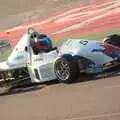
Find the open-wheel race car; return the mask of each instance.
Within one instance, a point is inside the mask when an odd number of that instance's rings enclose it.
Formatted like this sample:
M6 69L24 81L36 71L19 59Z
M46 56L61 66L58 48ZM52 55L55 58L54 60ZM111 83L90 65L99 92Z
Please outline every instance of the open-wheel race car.
M7 86L11 85L11 87L16 86L20 84L25 84L25 81L29 81L29 83L42 83L47 81L56 80L56 79L63 83L69 83L74 82L75 79L80 76L80 73L93 74L98 74L100 73L112 71L114 67L119 67L120 63L120 36L118 35L112 35L103 42L98 41L94 40L80 39L69 39L62 44L62 45L55 48L52 47L52 44L46 35L40 33L33 30L29 29L27 33L25 33L16 46L7 61L0 63L0 71L1 73L7 71L15 71L10 73L15 75L11 75L15 84L7 84ZM23 80L17 79L17 74L16 70L21 68L21 73L23 76ZM29 75L29 79L24 79L24 73ZM3 78L1 81L5 83L6 80ZM49 45L48 43L49 40Z

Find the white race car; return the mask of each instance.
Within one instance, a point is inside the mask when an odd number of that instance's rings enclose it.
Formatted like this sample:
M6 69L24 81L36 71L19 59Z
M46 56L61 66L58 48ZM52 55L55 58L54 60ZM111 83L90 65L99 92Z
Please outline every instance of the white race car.
M69 83L74 81L80 74L80 73L93 74L99 74L99 73L111 71L113 67L119 67L120 63L120 44L118 40L114 40L108 39L104 41L104 43L95 40L77 39L70 39L63 43L63 45L62 45L57 48L52 48L47 51L43 49L44 50L38 50L37 54L32 47L30 43L31 40L36 40L40 39L39 37L39 33L34 31L32 31L32 33L30 28L27 33L23 36L8 59L7 61L0 63L0 71L12 70L20 68L24 68L29 71L26 73L29 75L29 79L14 79L15 84L8 84L12 86L12 87L20 84L24 84L26 80L30 82L28 83L42 83L48 81L54 80L56 79L63 83Z

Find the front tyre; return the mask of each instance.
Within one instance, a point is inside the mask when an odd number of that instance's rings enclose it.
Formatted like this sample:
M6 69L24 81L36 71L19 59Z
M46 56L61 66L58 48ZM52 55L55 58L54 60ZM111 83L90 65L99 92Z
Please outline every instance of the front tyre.
M56 76L59 81L59 82L64 83L70 83L74 81L78 76L79 70L77 67L77 64L73 57L70 55L65 55L60 58L56 60L54 67L54 71Z

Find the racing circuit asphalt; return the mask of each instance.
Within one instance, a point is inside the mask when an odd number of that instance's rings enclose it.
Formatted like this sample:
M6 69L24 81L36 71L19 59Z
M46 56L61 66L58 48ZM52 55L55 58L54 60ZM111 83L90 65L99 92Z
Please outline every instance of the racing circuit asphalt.
M87 80L87 76L83 79L88 81L80 82L80 77L75 83L67 85L67 84L54 83L49 83L49 85L44 85L34 86L33 88L24 90L17 91L13 93L0 96L0 119L3 120L56 120L120 120L120 93L119 95L120 87L120 76L118 75L113 77L98 79L92 79Z
M31 88L21 89L17 91L12 93L2 94L3 90L4 89L0 88L0 120L120 120L120 92L119 94L120 88L120 75L116 75L118 76L96 79L92 78L88 80L88 77L83 77L84 82L80 82L81 80L81 76L75 83L67 85L68 84L63 84L52 82L54 83L49 83L49 85L43 85L35 86ZM19 24L14 22L20 18L16 18L14 21L10 19L6 19L6 17L7 16L9 11L12 13L21 12L19 11L24 10L23 7L27 9L31 6L37 4L37 1L41 1L39 0L35 0L30 2L27 0L25 0L25 4L22 5L22 1L18 8L17 6L17 2L18 1L14 0L9 1L11 3L9 8L9 4L5 5L8 1L4 0L5 1L1 1L0 8L1 15L5 15L5 18L2 19L3 16L1 16L1 20L2 22L0 24L1 28L8 28L6 27L11 26L14 24ZM14 7L11 7L12 5L12 1L14 1ZM30 5L26 7L27 3Z

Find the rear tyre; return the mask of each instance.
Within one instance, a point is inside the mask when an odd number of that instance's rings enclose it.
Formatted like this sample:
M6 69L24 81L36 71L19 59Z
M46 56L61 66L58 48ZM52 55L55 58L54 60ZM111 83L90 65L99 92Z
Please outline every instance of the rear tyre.
M114 45L120 47L120 35L116 34L115 34L108 36L104 41L104 43L106 43Z
M56 76L59 81L59 82L64 83L70 83L74 81L78 76L79 74L79 70L77 66L77 63L71 55L65 55L60 58L56 60L54 67L54 71Z

